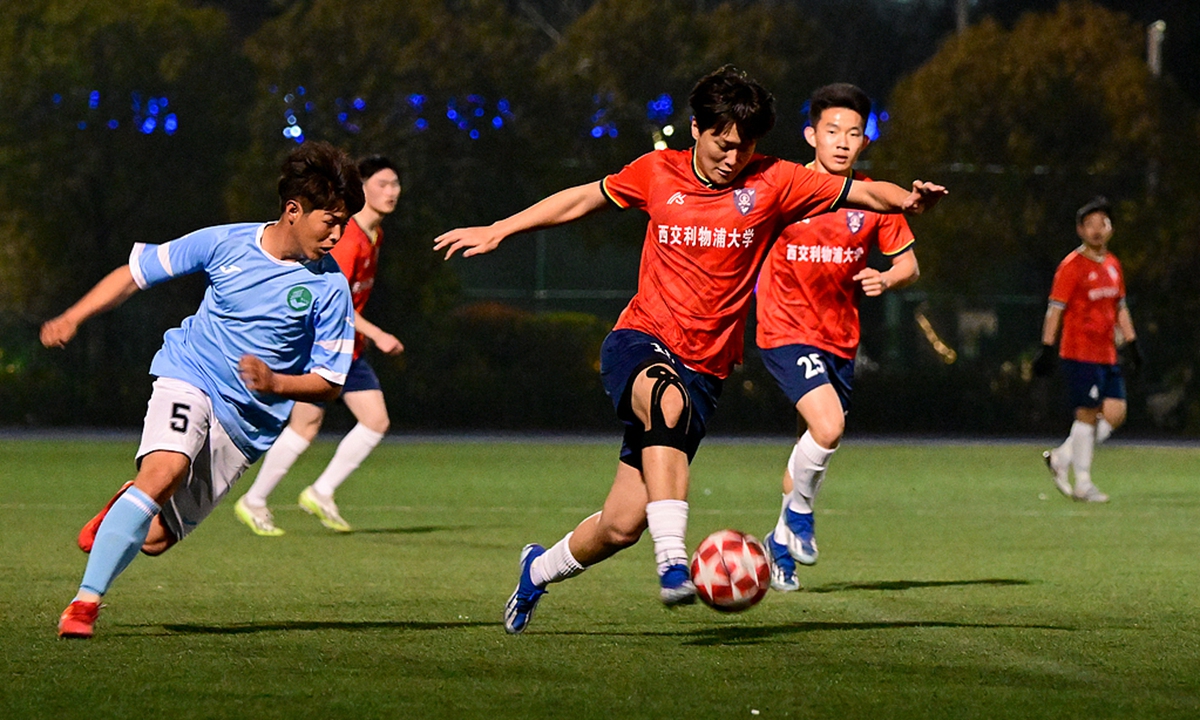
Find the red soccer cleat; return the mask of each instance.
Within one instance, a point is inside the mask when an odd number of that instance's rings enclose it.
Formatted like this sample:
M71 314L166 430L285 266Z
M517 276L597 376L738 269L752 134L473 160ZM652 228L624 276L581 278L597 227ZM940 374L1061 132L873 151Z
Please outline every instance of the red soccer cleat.
M134 481L127 481L110 500L104 508L83 526L78 536L77 541L79 548L86 553L90 553L94 543L96 534L101 523L113 505L126 490L133 485ZM87 637L91 634L89 629Z
M94 625L98 617L100 606L99 602L91 602L75 600L61 613L58 631L59 638L76 638L83 639L92 638L94 631Z

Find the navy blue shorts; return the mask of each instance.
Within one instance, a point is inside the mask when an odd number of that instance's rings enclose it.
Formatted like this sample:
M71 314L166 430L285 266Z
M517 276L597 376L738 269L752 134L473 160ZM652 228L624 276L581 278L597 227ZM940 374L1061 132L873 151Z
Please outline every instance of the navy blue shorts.
M1125 382L1119 365L1083 362L1063 359L1062 366L1068 385L1069 399L1073 408L1099 408L1106 398L1126 400Z
M632 411L631 400L633 380L642 369L653 363L663 363L669 365L681 379L688 393L692 409L686 451L690 464L706 432L706 426L714 411L724 382L715 376L698 372L689 368L654 337L636 330L621 329L612 331L603 342L601 350L601 381L625 428L624 437L619 457L621 462L641 470L642 437L645 427Z
M824 384L831 384L836 391L844 412L849 412L854 375L854 360L844 358L812 345L796 344L768 349L760 349L761 356L766 367L793 406L807 393Z
M353 360L347 373L346 381L343 387L343 393L371 390L381 390L381 385L372 367L365 358L361 356Z

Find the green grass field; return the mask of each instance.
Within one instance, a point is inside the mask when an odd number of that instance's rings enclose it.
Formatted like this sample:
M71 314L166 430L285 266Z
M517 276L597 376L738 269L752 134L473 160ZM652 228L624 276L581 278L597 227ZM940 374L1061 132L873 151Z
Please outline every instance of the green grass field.
M658 605L649 539L569 582L552 587L527 633L510 638L502 630L501 609L515 581L517 555L524 542L552 543L600 505L615 465L615 443L385 443L339 493L343 513L358 531L341 537L325 531L293 503L333 452L333 443L317 443L281 485L273 508L286 537L258 539L234 519L230 497L191 538L160 558L139 558L112 588L93 641L60 641L54 636L57 616L78 585L86 558L73 545L77 529L130 473L134 442L0 440L0 718L591 718L1079 718L1200 716L1200 449L1112 446L1098 450L1094 478L1114 499L1107 507L1074 504L1056 494L1034 445L849 444L835 457L818 512L821 563L803 571L804 592L773 594L745 614L724 616L699 605L670 611ZM778 475L788 451L785 440L772 444L709 444L694 463L689 546L724 526L764 535L778 511Z

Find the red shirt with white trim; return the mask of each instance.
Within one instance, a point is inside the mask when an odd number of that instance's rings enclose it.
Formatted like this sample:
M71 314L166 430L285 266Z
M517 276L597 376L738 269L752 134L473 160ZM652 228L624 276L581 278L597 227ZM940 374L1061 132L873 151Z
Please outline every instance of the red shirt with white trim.
M1060 264L1055 274L1050 295L1050 304L1063 308L1060 356L1065 359L1110 365L1116 364L1115 329L1119 308L1124 302L1126 293L1121 265L1114 255L1108 252L1100 262L1089 258L1077 249L1068 255Z
M851 279L867 266L867 255L873 244L886 256L896 256L911 248L914 237L903 215L874 213L869 211L840 209L833 212L801 220L786 226L765 260L757 288L757 345L765 349L795 344L813 345L845 358L855 358L860 340L859 306L861 297L858 284ZM854 180L869 181L865 176L855 172Z
M374 284L378 263L379 251L383 238L383 227L377 228L374 242L358 224L355 219L351 218L337 243L330 252L347 278L351 291L354 310L361 313L369 298ZM364 335L356 332L353 358L358 359L364 351L366 339Z
M638 291L619 318L614 329L635 329L654 336L694 370L724 378L742 358L745 319L755 277L768 246L784 226L798 219L836 209L849 192L850 179L816 172L798 164L766 156L755 156L732 184L714 187L696 171L692 150L664 150L648 153L602 181L603 192L618 208L639 207L650 215L639 270Z

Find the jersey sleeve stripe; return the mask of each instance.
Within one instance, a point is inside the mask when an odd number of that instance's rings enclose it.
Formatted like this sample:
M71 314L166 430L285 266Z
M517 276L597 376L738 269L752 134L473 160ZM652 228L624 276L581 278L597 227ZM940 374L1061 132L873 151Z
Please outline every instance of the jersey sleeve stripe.
M142 243L135 243L129 257L129 267L135 283L140 290L146 290L149 286L141 267L140 257L147 244Z
M322 340L316 341L316 345L332 353L342 353L349 354L353 352L354 344L354 338L349 339L329 340Z
M1048 303L1050 307L1053 307L1061 309L1065 309L1066 305L1066 302L1052 299Z
M911 249L915 242L915 238L914 238L898 249L892 252L880 252L886 257L895 257Z
M173 269L170 262L169 251L169 247L170 243L165 243L157 246L157 255L160 263L163 269L168 276L173 277L174 275Z
M838 197L832 204L829 209L830 212L840 209L848 197L853 179L851 178L845 178L844 180L843 187Z
M602 193L612 203L620 209L627 209L628 205L622 203L613 195L609 192L607 185L608 178L607 177L602 180L600 185Z
M347 374L334 372L335 371L322 367L317 367L312 370L312 372L324 378L333 384L340 386L345 386Z

